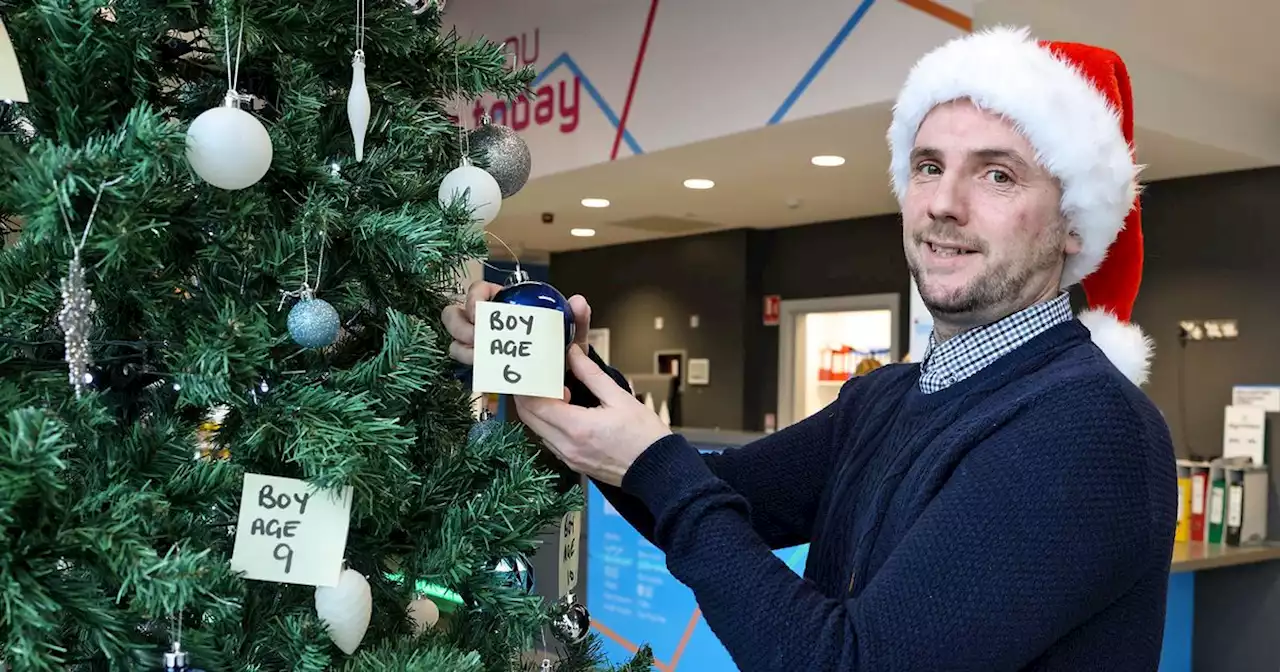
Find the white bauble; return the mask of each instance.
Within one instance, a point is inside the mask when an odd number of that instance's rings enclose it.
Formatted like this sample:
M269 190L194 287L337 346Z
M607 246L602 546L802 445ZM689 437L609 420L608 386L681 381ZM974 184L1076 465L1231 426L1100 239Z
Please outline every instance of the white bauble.
M372 604L371 588L365 577L358 572L348 568L341 573L338 584L332 587L322 586L316 588L315 601L317 615L326 624L330 638L341 650L350 655L357 649L365 634L371 620Z
M199 177L213 186L227 190L239 190L256 184L268 171L273 157L273 147L268 132L258 119L242 109L224 106L210 109L199 115L190 125L187 132L187 160Z
M464 163L444 177L440 187L438 197L442 206L449 207L456 199L465 198L466 206L471 212L473 223L477 228L483 228L493 221L499 213L502 201L501 187L492 175L468 162Z
M432 627L439 621L440 613L437 605L429 597L421 597L411 602L407 608L408 614L414 623L414 631L416 635Z

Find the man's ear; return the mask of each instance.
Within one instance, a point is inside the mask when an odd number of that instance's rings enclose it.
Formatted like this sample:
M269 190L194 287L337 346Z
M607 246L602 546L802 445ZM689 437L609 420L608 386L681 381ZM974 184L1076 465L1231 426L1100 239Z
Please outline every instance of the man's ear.
M1073 230L1069 230L1064 241L1064 254L1069 256L1077 254L1082 250L1082 242L1078 233Z

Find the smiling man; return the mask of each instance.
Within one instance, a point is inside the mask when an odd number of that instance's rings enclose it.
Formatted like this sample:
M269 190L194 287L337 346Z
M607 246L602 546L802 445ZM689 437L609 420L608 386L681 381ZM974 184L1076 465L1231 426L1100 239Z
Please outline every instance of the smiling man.
M885 366L847 383L831 407L745 448L705 457L646 410L580 342L570 349L570 401L517 398L520 417L568 465L594 479L618 511L665 552L670 573L692 589L709 625L743 671L1092 670L1148 672L1158 667L1177 503L1173 448L1161 414L1140 390L1150 352L1147 338L1127 321L1140 282L1142 253L1129 81L1123 62L1111 51L1081 45L1037 42L1022 31L997 29L964 36L928 54L914 67L898 99L889 133L892 183L901 205L906 263L936 324L923 362ZM477 284L464 305L445 311L457 358L471 361L473 301L490 297L497 287ZM770 550L810 542L804 578L797 576ZM1066 289L1080 282L1094 311L1074 317ZM584 335L591 313L583 297L571 299Z

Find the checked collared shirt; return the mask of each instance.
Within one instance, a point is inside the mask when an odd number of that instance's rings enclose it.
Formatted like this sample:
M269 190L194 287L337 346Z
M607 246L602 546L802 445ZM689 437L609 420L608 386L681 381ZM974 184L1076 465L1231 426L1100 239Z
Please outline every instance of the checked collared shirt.
M1073 319L1069 293L1063 292L1052 300L1029 307L991 324L966 331L939 344L931 332L921 368L920 387L925 394L936 392L971 376L1053 326Z

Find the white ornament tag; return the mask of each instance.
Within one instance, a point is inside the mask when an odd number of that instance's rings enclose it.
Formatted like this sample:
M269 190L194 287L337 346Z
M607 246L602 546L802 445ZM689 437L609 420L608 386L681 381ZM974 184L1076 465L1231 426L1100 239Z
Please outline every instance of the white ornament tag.
M265 475L245 473L239 517L231 566L233 570L243 572L246 578L273 582L325 586L337 586L342 567L349 524L352 490L349 486L338 493L318 490L304 481Z
M315 598L316 613L327 626L330 638L346 655L351 655L359 646L368 628L371 619L372 605L371 588L365 577L355 570L349 568L342 571L340 579L335 587L316 587Z
M566 347L564 314L554 309L516 305L494 302L479 302L476 306L476 326L473 383L473 392L477 394L493 393L563 399Z
M0 99L19 102L30 102L16 55L2 20L0 20Z
M561 523L561 529L559 537L559 571L558 598L562 599L577 587L580 567L581 511L571 511L564 516Z

